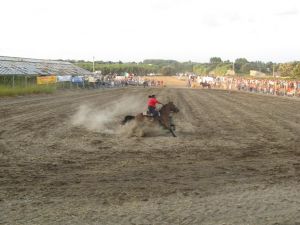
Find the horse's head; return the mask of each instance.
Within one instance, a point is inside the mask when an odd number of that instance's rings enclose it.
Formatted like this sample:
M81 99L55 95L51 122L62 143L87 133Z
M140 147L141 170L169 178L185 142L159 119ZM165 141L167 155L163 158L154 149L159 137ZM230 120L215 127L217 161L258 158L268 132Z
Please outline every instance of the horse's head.
M175 105L173 102L170 102L168 103L164 106L168 107L170 111L175 113L179 112L179 110Z

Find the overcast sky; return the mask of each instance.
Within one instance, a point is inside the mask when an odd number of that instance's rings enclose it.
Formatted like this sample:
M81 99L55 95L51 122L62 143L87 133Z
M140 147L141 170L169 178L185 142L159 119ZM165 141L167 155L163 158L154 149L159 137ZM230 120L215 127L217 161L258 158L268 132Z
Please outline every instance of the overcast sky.
M0 55L32 58L51 59L77 59L92 60L94 55L95 60L114 61L141 61L145 59L172 59L183 61L208 62L210 57L217 56L224 60L228 59L232 61L240 57L244 57L251 61L255 60L282 62L300 60L300 0L25 0L0 0L0 22L1 26L0 39Z

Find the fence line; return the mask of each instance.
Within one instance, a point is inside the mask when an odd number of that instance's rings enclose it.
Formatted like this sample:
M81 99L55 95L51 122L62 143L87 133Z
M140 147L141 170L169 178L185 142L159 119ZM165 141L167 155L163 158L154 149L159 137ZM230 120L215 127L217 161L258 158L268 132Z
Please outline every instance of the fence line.
M112 76L104 76L100 79L89 79L88 77L78 76L70 76L70 80L66 81L60 81L57 79L53 80L43 79L51 76L24 76L10 75L8 76L0 76L0 86L12 88L19 87L25 87L41 85L50 85L54 86L59 89L87 88L89 89L94 88L103 88L124 87L130 85L136 86L143 85L144 80L140 77L127 78L121 79L117 79Z

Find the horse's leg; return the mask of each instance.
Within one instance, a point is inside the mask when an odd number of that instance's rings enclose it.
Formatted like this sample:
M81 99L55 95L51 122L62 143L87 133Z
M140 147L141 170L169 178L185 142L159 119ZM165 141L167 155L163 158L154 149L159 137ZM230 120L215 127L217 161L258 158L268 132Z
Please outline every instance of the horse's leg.
M176 134L175 134L173 129L171 127L169 130L171 133L173 137L177 137Z
M173 137L176 137L176 135L173 128L175 128L171 125L173 125L171 119L167 114L166 116L164 116L160 117L160 120L158 121L161 126L166 129L170 131Z
M176 137L176 135L174 131L176 129L174 129L175 127L172 120L172 117L166 117L164 122L164 126L170 131L173 137Z

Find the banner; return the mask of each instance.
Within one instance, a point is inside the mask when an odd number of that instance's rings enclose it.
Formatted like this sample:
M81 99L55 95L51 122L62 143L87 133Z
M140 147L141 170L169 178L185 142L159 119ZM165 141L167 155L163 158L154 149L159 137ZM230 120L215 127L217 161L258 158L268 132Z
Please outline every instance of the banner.
M83 83L83 77L81 76L74 76L76 77L72 77L72 83Z
M72 77L71 75L67 75L65 76L57 76L57 82L64 82L71 81Z
M38 76L37 79L37 83L38 85L43 84L52 84L57 82L57 77L55 76Z
M96 82L96 78L91 76L88 77L88 82L93 83L95 83Z

